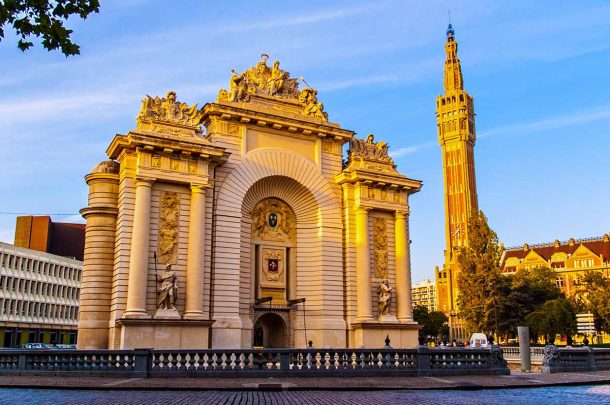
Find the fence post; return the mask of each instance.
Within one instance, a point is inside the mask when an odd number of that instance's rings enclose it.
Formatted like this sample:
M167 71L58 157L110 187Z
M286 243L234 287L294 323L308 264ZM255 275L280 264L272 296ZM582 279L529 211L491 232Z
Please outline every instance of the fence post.
M429 348L425 346L419 346L416 348L417 352L417 376L428 376L432 374L431 361L431 352Z
M146 378L150 376L151 367L152 363L152 356L151 349L134 349L135 357L134 377Z
M27 363L26 358L26 354L24 353L22 353L18 355L18 360L17 369L20 370L26 370Z
M597 371L596 363L595 358L595 354L594 349L588 346L587 345L588 355L589 371Z
M282 351L284 352L280 352L280 370L285 371L289 371L290 365L290 352L288 351Z
M531 372L531 352L529 330L529 326L518 326L519 348L519 355L521 366L521 372Z

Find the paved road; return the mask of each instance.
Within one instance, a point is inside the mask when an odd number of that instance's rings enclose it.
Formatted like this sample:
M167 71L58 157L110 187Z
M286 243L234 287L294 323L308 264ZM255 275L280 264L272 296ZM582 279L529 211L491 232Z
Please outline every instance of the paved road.
M495 405L508 404L546 404L576 404L581 405L610 403L610 384L596 386L576 386L464 391L463 390L398 391L295 391L273 392L249 391L233 392L227 391L124 391L30 389L12 388L0 388L0 404L33 403L37 405L80 404L132 404L155 405L186 404L190 405L203 404L291 404L308 405L329 404L336 405L353 404L364 405L368 404L379 405L414 403L418 405L433 404L491 404Z

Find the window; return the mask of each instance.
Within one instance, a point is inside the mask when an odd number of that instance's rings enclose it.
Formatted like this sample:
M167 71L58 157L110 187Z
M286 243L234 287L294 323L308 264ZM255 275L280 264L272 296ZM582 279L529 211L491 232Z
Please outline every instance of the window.
M562 288L564 287L564 280L562 276L558 276L556 279L556 283L557 287Z

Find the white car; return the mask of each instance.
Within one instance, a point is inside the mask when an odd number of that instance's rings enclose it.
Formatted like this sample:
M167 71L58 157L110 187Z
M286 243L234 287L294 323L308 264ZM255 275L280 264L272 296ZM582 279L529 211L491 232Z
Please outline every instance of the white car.
M489 345L487 337L484 333L474 333L471 335L470 342L470 347L479 348L485 348L489 347Z

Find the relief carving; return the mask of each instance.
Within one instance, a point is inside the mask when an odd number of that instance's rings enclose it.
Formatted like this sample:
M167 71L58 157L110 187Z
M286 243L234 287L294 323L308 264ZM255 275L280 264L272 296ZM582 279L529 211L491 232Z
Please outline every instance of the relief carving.
M152 157L151 166L154 168L160 168L161 166L161 159L159 155L153 155Z
M373 229L374 251L374 273L375 277L384 278L388 278L388 261L387 238L387 222L385 218L373 217Z
M169 91L165 98L147 96L142 102L142 106L137 119L139 128L142 122L148 122L153 121L166 122L198 127L203 114L200 110L197 109L197 103L189 107L186 103L176 102L176 93L173 91Z
M161 263L170 263L174 264L177 262L178 244L178 230L179 208L179 195L175 192L162 192L160 197L158 237L157 248L157 255Z
M269 198L262 201L255 207L252 213L252 227L253 237L269 241L294 241L296 233L296 220L291 208L281 200L273 198Z
M262 277L261 280L264 284L283 284L284 280L284 249L263 249Z

